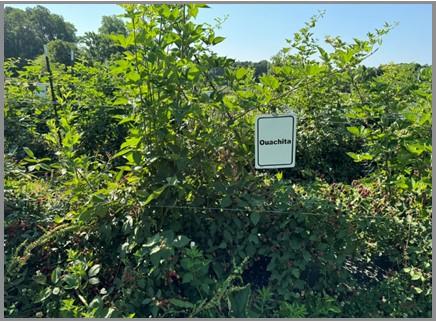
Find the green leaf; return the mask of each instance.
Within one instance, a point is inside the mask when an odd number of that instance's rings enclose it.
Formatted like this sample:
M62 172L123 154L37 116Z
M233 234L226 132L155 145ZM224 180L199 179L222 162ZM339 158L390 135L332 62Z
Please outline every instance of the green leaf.
M111 307L112 308L108 308L107 311L107 312L104 317L106 319L111 318L111 317L113 313L114 311L115 313L115 309Z
M411 274L411 279L414 280L418 280L422 278L422 273L418 271L412 270L410 276Z
M56 215L53 220L56 224L62 224L60 223L64 222L65 218L58 215Z
M86 306L88 306L88 304L86 300L83 295L79 294L77 294L81 302Z
M182 267L183 268L188 271L190 271L191 270L193 265L193 261L189 258L182 258L180 262L180 263ZM191 274L189 273L188 273L186 274Z
M80 141L80 134L72 132L73 131L68 131L65 135L63 139L62 138L62 143L64 147L71 148Z
M410 143L412 144L407 144L405 145L407 150L411 153L413 154L420 155L424 152L429 150L425 144L414 143Z
M340 314L338 313L342 313L341 312L340 308L339 308L335 306L331 306L333 307L329 307L328 310L329 311L333 313Z
M166 180L168 184L168 185L173 186L174 186L178 183L181 182L176 178L178 177L174 176L172 177L167 177Z
M99 284L100 280L99 282L99 278L95 277L93 277L89 279L88 282L88 283L92 285L96 285Z
M171 304L180 308L193 308L194 306L195 305L191 303L183 300L172 298L173 299L169 299L169 301Z
M80 213L79 218L80 221L87 222L91 220L94 212L92 208L87 208L82 212Z
M142 157L141 153L137 151L133 151L132 154L133 160L135 165L140 165L142 161ZM138 170L142 168L140 167L136 168L135 166L134 170Z
M187 75L187 79L191 81L195 80L198 76L200 74L200 70L199 69L196 65L191 65L189 69Z
M298 279L300 276L300 270L297 268L292 268L291 270L291 274L296 278Z
M121 150L112 157L115 158L116 158L124 155L132 151L131 148L126 148L128 149L123 149Z
M253 225L257 225L261 217L259 212L252 212L250 216L250 219L253 224Z
M78 289L80 285L80 277L79 277L75 275L66 275L65 277L64 275L63 281L67 284L63 286L66 289Z
M146 242L143 246L148 248L153 246L159 242L160 242L162 238L160 234L155 234L154 236L148 239L147 244Z
M152 299L148 298L145 298L141 303L141 304L146 305L152 302Z
M135 121L137 120L135 116L128 116L130 117L125 117L117 123L120 125L127 123L133 122L137 122Z
M182 279L182 283L188 283L192 281L194 279L193 274L188 272L188 273L183 274Z
M121 149L130 148L136 148L141 140L141 137L129 137L123 144L122 142Z
M101 265L100 264L96 264L94 265L89 269L88 274L89 277L93 277L97 275L99 272L101 268Z
M273 76L269 75L265 75L260 78L260 79L262 83L263 84L273 89L277 89L278 88L280 84L278 80Z
M347 127L347 129L346 127L347 131L356 136L359 136L360 134L360 129L357 127Z
M35 156L33 152L27 147L23 147L23 148L25 152L30 158L35 159Z
M51 282L54 284L58 283L59 280L61 276L62 270L60 267L57 267L52 271L51 276Z
M237 107L235 97L232 95L227 95L223 97L223 101L224 105L230 109L233 109Z
M221 207L225 208L231 205L232 203L231 197L227 195L227 196L224 197L221 202Z
M160 188L154 191L148 196L143 205L148 205L150 202L159 197L162 192L166 189L168 185L165 185Z
M259 239L257 235L255 233L251 233L248 238L248 241L253 242L251 243L257 244L259 243Z
M119 97L112 103L117 106L120 105L124 105L128 104L128 99L124 97Z
M408 112L404 112L403 115L407 120L413 123L414 122L418 119L418 115L416 113L407 111Z
M423 292L423 290L421 288L417 287L414 286L413 288L416 293L419 294Z
M328 62L329 60L329 56L327 52L322 48L319 46L317 46L318 51L319 51L321 56L324 61Z
M173 245L176 247L180 248L186 246L190 241L190 239L185 236L181 235L178 235L174 241L173 240Z
M212 44L215 45L219 44L220 43L225 40L225 37L217 36L219 37L214 37L212 41Z
M358 154L351 152L347 152L346 154L352 158L355 162L360 162L368 160L372 160L373 158L373 156L371 154L367 153Z
M155 253L150 255L150 260L153 265L154 266L158 266L160 264L161 256L160 257L158 253L157 253Z
M241 80L246 74L247 76L248 71L248 69L244 68L243 68L242 67L237 69L235 75L237 80Z
M133 71L132 71L128 73L124 76L129 80L130 80L134 82L138 82L136 81L140 80L140 76L137 72Z
M238 91L236 92L239 97L244 99L248 99L254 96L253 92L249 90L244 90L242 91Z
M307 74L311 76L315 76L319 74L323 69L321 65L315 64L311 64L313 65L309 65L307 72Z
M132 33L127 36L125 36L121 34L112 34L107 36L114 41L114 42L119 44L122 47L126 48L129 46L134 44L134 37L133 33Z
M199 7L195 4L189 4L188 7L188 12L189 16L196 17L199 11Z
M39 171L40 167L40 165L38 164L34 165L28 167L28 171L31 172L35 170Z
M160 252L163 247L164 246L158 245L157 245L153 247L150 252L150 255L153 255L159 252Z
M49 287L47 287L39 292L35 299L35 303L39 303L44 301L52 295L52 289Z
M251 294L251 291L250 284L249 284L244 287L236 290L232 292L229 296L230 308L230 312L233 318L234 317L240 318L247 317L247 309Z

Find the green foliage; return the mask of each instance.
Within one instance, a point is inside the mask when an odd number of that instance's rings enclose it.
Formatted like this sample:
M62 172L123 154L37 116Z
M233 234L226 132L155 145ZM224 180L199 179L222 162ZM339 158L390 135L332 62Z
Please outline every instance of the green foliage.
M431 138L429 134L431 130L431 87L429 82L415 83L414 79L419 78L429 79L430 68L404 64L395 66L381 66L383 74L370 80L361 94L370 104L363 102L352 107L349 114L354 120L363 120L360 128L347 128L352 134L365 140L363 147L365 152L361 154L347 153L357 162L368 160L372 162L369 166L376 165L377 171L373 174L383 179L387 192L391 195L393 189L407 189L420 193L430 193L431 185Z
M266 74L269 72L269 68L271 67L269 62L265 60L261 60L263 61L255 62L256 63L250 62L245 62L247 61L241 62L236 62L235 66L240 67L238 66L245 68L247 67L254 68L254 76L257 81L261 75Z
M9 7L5 7L5 57L8 58L14 57L22 59L32 59L43 53L43 46L49 42L55 40L60 40L73 43L76 39L75 33L76 29L71 23L65 22L61 16L52 13L44 7L39 5L25 10Z
M148 317L164 318L269 317L279 318L348 317L430 317L431 309L431 67L415 65L387 65L372 70L360 64L377 50L383 36L392 28L389 24L364 39L346 43L338 37L325 39L332 50L325 49L312 36L318 17L311 18L278 55L264 73L213 53L213 46L225 40L208 25L195 23L195 18L204 5L149 5L123 4L124 20L106 19L100 34L87 34L87 47L72 67L53 64L56 104L38 86L49 82L45 68L37 62L20 68L15 60L6 61L5 159L5 316L10 317L119 318ZM282 171L256 171L253 166L254 117L259 113L284 112L289 105L298 115L297 167ZM116 50L113 55L99 55L106 45Z
M125 35L127 34L127 30L124 24L123 20L122 20L116 16L103 16L102 19L101 25L98 30L100 34L107 34L105 35L114 34L121 34Z
M115 45L114 41L111 39L110 34L106 34L90 32L86 32L80 39L80 43L84 46L82 49L84 57L85 57L84 61L87 61L88 64L91 64L95 62L105 62L113 56L120 56L122 51L122 47Z
M73 63L73 56L76 51L77 53L77 49L75 44L57 39L52 41L47 44L48 48L48 52L52 62L56 62L70 67Z

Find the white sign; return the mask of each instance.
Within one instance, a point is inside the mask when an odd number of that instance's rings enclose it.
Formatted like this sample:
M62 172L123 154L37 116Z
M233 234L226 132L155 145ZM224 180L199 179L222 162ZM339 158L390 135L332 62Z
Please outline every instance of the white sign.
M285 168L295 167L296 136L296 125L297 119L295 113L289 113L282 115L263 115L257 116L255 124L255 168L260 169Z

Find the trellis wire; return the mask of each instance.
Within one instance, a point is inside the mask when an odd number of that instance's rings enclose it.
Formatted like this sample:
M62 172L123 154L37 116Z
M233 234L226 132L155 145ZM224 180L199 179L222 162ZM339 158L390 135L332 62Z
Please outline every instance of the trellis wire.
M183 209L204 211L208 210L224 212L231 212L260 213L283 214L291 215L293 211L298 211L294 209L286 211L278 210L260 210L252 209L236 208L214 207L185 206L169 205L147 205L146 208L152 209L150 208L162 209L166 208L171 209ZM387 215L382 215L376 214L372 216L368 215L360 215L359 213L358 218L369 218L373 219L383 217L390 217ZM327 216L323 213L307 212L298 212L298 214L304 215L323 216ZM351 217L349 216L343 215L340 217ZM336 209L340 211L342 209Z
M381 118L388 120L405 120L404 114L398 113L384 113L378 116L362 117L354 118L348 117L350 121L335 121L327 120L327 123L334 124L344 124L346 125L352 122L356 122L376 119ZM48 104L46 103L55 104L52 102L47 102L35 100L8 100L7 98L6 103L10 104L13 103L24 104L22 103L35 104ZM93 108L113 108L113 105L92 105ZM335 115L330 115L326 113L318 113L312 117L334 116ZM308 116L297 115L298 120L306 120L310 119ZM26 107L22 105L18 107ZM77 104L75 107L79 107Z

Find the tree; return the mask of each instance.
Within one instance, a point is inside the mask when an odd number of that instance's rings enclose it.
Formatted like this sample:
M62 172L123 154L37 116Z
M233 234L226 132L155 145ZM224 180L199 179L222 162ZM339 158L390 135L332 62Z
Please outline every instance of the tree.
M25 11L16 8L6 7L5 12L5 58L16 57L33 58L43 51L42 43L35 30L30 24L28 17Z
M5 10L5 58L18 57L25 59L32 59L43 53L43 46L53 40L61 40L69 42L76 42L76 29L73 24L64 21L63 17L52 13L46 8L42 6L37 6L34 8L28 8L24 10L8 7Z
M89 61L95 60L101 62L102 62L108 59L113 55L121 51L108 36L109 35L94 33L96 32L86 32L84 36L80 38L80 43L84 45L83 51L85 55Z
M108 59L115 54L123 51L122 47L115 45L114 41L109 36L114 34L126 36L127 34L127 30L125 26L123 21L115 16L103 16L99 30L99 33L91 32L86 32L84 36L79 41L85 46L84 51L86 56L90 59L94 59L98 61L102 62Z
M65 65L68 66L72 64L71 53L72 51L76 52L77 48L75 44L73 43L57 39L49 42L48 45L49 57L54 61Z
M100 34L106 34L104 35L115 34L121 34L126 35L127 31L123 21L115 16L103 16L102 19L100 28L98 30Z
M257 81L261 75L269 73L268 72L268 68L270 64L267 60L262 60L258 62L245 61L241 62L236 62L236 66L254 68L254 76Z
M76 37L75 35L76 29L73 24L64 21L63 17L56 14L52 14L48 9L42 6L37 6L34 8L27 8L26 11L30 21L35 28L44 42L47 42L53 40L58 39L70 42L76 42Z

